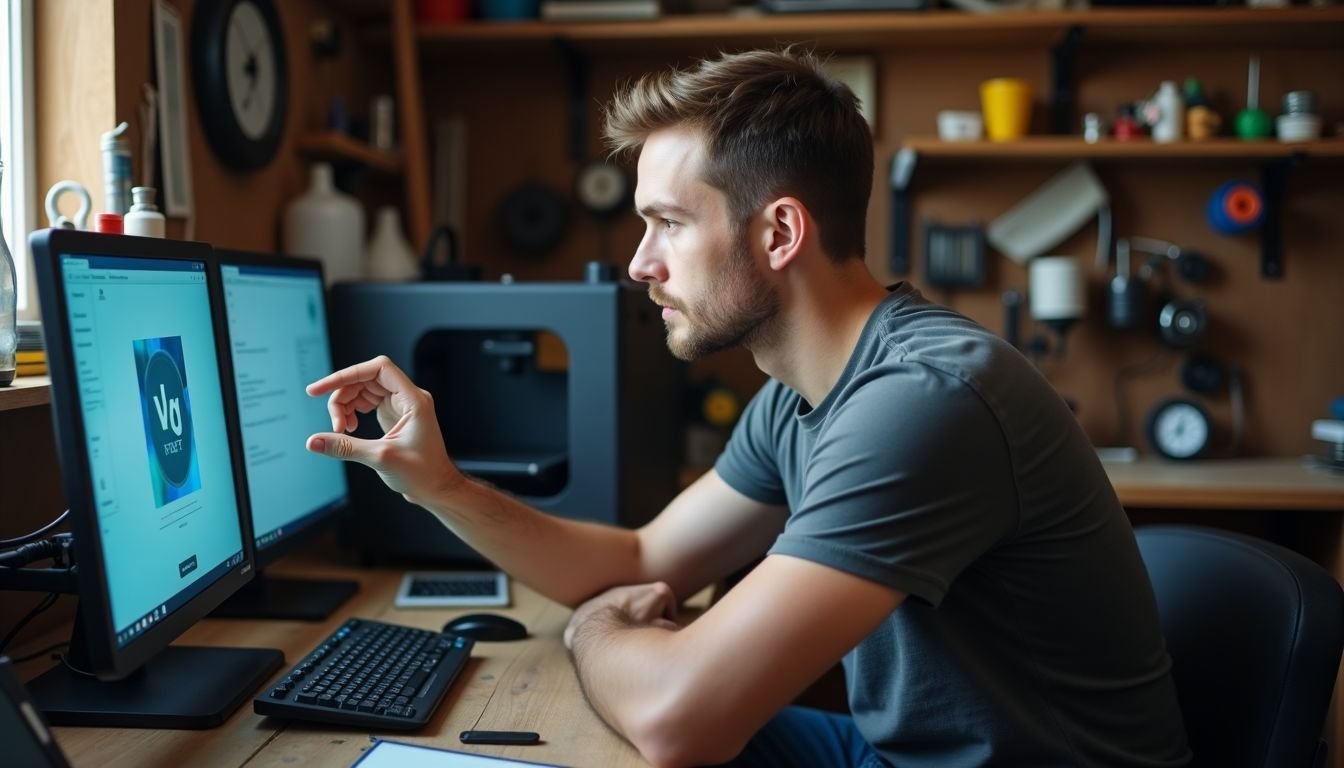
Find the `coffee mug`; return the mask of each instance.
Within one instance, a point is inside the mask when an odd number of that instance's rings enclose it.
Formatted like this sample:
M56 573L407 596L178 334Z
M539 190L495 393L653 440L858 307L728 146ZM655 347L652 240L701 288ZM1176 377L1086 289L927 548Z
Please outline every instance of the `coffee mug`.
M983 113L986 130L989 139L996 142L1016 140L1026 135L1031 113L1032 95L1029 83L1019 78L995 78L982 83L980 87Z

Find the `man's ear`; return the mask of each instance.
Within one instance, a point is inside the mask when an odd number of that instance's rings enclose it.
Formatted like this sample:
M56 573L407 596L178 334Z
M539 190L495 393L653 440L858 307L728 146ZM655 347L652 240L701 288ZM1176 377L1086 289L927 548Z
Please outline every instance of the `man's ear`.
M805 205L799 200L792 197L782 197L766 205L763 211L765 230L763 234L764 243L769 265L772 270L779 271L792 262L801 251L805 241L811 237L811 220Z

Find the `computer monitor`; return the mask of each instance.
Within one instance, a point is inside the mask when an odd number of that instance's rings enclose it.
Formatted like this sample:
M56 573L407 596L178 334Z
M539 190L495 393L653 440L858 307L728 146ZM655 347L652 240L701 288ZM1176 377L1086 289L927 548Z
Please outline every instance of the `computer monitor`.
M219 724L284 662L279 650L174 646L169 644L252 577L254 558L236 443L228 428L228 360L221 354L222 316L209 264L214 255L207 244L46 229L31 236L47 344L53 417L75 545L79 607L67 660L31 682L32 695L53 724L200 728Z
M211 614L217 617L276 618L321 620L358 589L355 581L281 579L266 575L262 569L317 532L325 530L348 505L349 492L343 463L306 451L305 442L312 433L331 430L325 399L307 396L305 386L333 371L321 264L312 260L238 251L216 250L224 299L227 337L235 385L246 481L256 547L258 575Z

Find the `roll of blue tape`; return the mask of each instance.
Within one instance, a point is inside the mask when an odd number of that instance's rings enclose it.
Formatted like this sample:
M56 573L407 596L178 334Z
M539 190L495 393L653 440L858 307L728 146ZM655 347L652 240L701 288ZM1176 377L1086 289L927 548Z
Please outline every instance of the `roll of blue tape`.
M1263 199L1257 187L1252 182L1241 180L1233 180L1220 185L1210 199L1206 207L1206 216L1212 229L1223 234L1233 235L1248 232L1259 226L1263 216Z

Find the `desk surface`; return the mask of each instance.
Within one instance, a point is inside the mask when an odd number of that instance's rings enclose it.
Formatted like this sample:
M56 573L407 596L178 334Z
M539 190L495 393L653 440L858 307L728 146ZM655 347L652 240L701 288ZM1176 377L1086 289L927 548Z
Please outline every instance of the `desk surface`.
M571 662L560 638L570 611L515 583L510 614L527 624L532 638L518 643L480 643L423 733L381 733L384 737L518 759L574 765L646 766L637 752L600 720L583 696ZM350 766L369 745L369 731L274 720L254 715L249 700L220 728L202 731L72 728L54 729L73 766L289 766ZM1106 469L1123 504L1133 507L1316 510L1344 511L1344 475L1306 467L1297 459L1254 459L1181 463L1144 460L1133 463L1106 463ZM293 557L275 566L274 573L359 579L362 589L325 622L204 620L187 632L180 644L243 645L280 648L286 653L285 671L351 615L433 629L470 609L395 609L393 599L402 571L390 569L358 569ZM457 733L468 728L537 731L545 743L534 747L466 746L457 742ZM32 639L11 651L17 657L64 637L47 636ZM43 659L20 665L21 676L34 677L50 664Z
M1104 466L1122 504L1128 507L1199 509L1325 510L1344 511L1344 474L1308 465L1300 458L1242 459L1220 459L1186 462L1165 461L1146 457L1134 462L1104 462Z
M381 732L380 737L518 759L572 765L647 766L635 749L607 727L586 702L561 636L571 611L516 583L511 584L514 605L505 612L526 623L532 637L522 642L477 644L467 665L446 695L428 726L420 733ZM350 766L369 745L370 731L270 719L253 714L250 698L223 726L212 730L184 731L61 727L53 729L73 766L125 766L129 768L160 766ZM284 650L287 662L280 675L351 615L437 630L447 620L473 609L396 609L392 602L402 571L387 569L356 569L310 562L291 565L281 561L273 573L359 579L361 590L324 622L204 620L177 641L182 644L272 647ZM539 732L544 743L529 747L469 746L459 743L457 733L472 728L495 730L529 730ZM24 678L34 677L50 664L37 659L19 667ZM49 636L14 649L16 656L56 640Z

